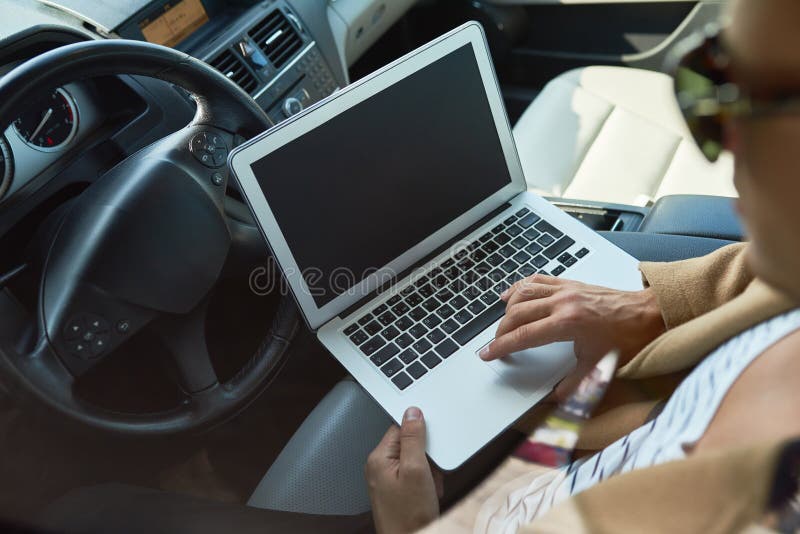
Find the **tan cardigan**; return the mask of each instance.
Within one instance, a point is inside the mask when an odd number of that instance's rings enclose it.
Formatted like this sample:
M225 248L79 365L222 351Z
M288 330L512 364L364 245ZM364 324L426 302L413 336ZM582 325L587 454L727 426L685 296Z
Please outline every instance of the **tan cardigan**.
M707 453L616 476L558 505L538 520L522 528L521 532L611 532L616 533L701 532L705 533L738 531L762 519L772 487L778 459L786 444L772 441L761 446ZM745 264L746 244L736 244L724 248L706 257L671 263L643 263L640 267L645 281L656 293L668 330L644 349L618 372L619 381L647 391L662 391L669 394L682 377L715 348L746 329L797 306L784 296L752 277ZM650 401L604 407L604 412L586 425L578 445L581 449L598 450L642 425L656 402Z

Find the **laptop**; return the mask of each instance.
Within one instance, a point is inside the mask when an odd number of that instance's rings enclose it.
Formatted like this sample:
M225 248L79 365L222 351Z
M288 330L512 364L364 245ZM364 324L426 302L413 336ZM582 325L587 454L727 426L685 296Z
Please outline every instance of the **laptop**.
M235 149L229 159L230 167L310 330L397 423L408 406L420 406L428 424L427 451L432 461L445 471L457 468L541 400L576 363L572 343L557 343L518 353L489 364L476 355L492 339L506 308L498 295L513 282L539 272L625 290L642 289L637 261L527 188L483 32L479 23L470 22L397 60Z

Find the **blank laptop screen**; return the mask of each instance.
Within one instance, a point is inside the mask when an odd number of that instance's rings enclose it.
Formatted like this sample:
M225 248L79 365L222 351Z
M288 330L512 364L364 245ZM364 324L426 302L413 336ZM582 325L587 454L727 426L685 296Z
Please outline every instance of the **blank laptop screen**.
M471 45L466 45L358 104L252 164L253 171L319 308L407 251L511 182L509 173Z

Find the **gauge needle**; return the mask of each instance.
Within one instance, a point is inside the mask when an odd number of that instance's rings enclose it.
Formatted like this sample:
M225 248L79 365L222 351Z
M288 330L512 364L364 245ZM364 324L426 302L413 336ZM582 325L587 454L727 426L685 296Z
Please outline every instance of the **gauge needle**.
M44 126L51 116L53 112L52 108L49 108L44 114L41 121L34 131L30 136L29 140L33 140L41 130Z

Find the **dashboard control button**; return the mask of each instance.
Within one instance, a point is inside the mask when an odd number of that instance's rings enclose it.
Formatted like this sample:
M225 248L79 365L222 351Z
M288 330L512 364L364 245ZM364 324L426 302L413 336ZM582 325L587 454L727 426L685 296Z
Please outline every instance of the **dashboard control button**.
M289 97L284 101L283 106L283 111L286 116L289 117L298 113L303 110L303 104L297 98L293 97Z
M117 323L116 327L116 331L121 334L126 334L130 331L131 327L131 325L130 321L126 320L121 320Z

